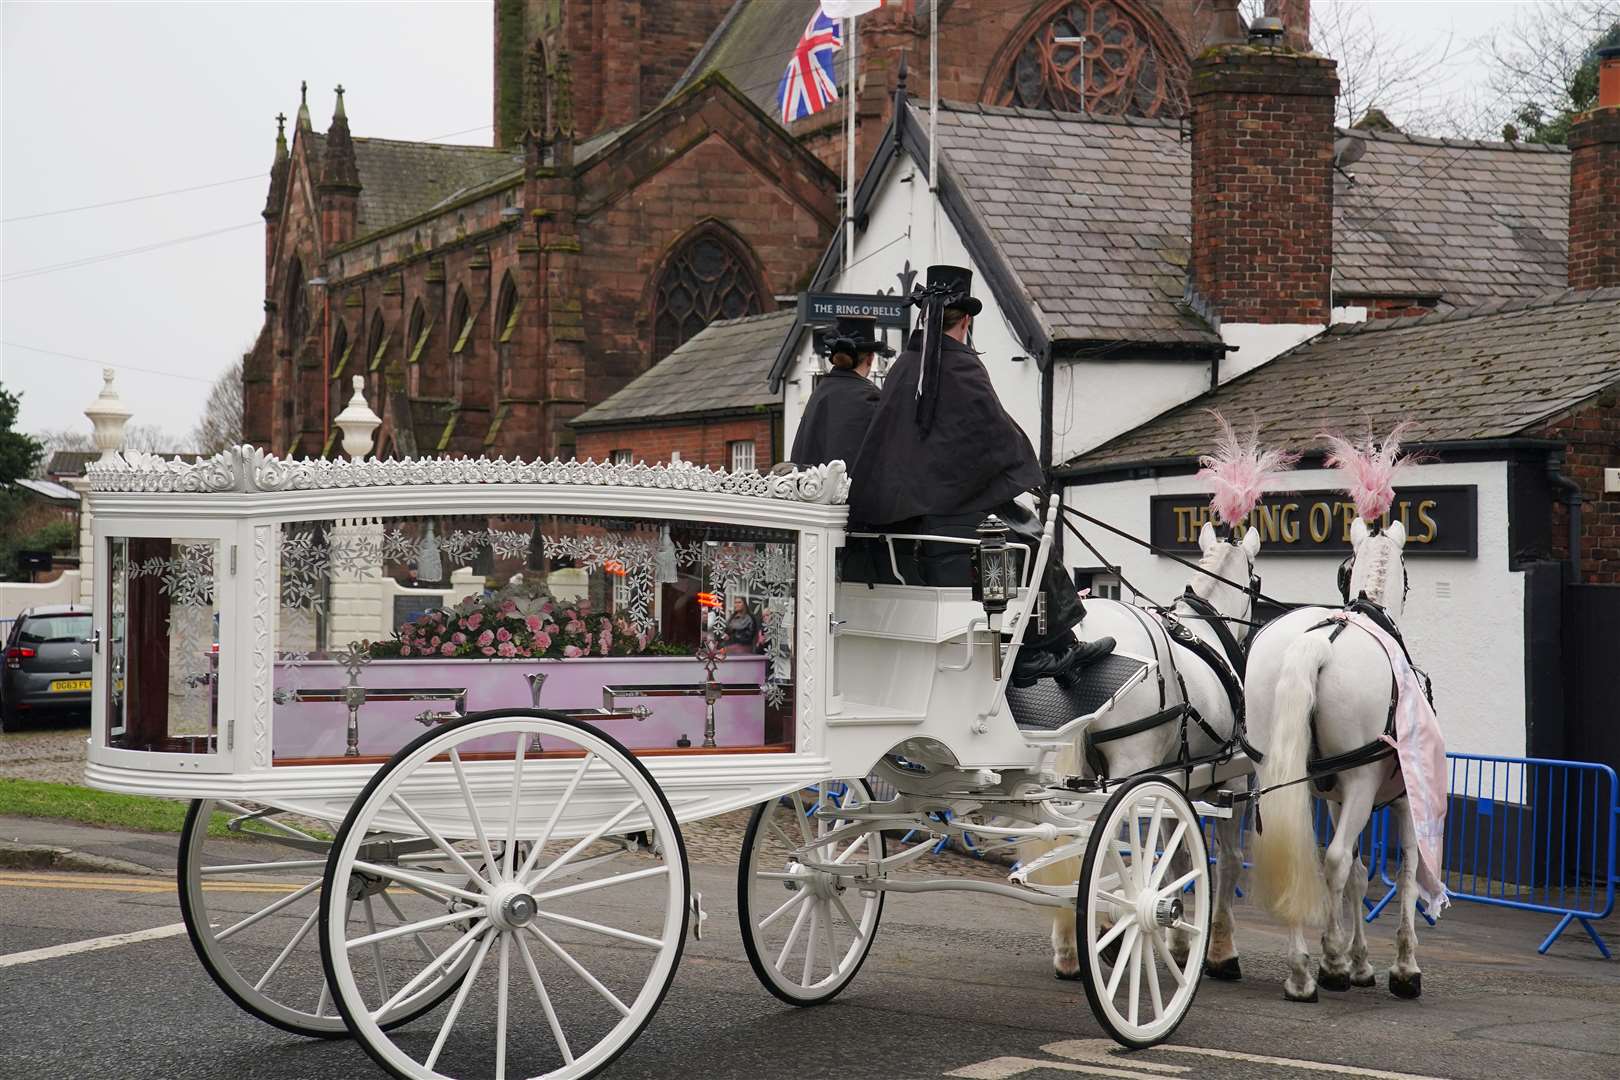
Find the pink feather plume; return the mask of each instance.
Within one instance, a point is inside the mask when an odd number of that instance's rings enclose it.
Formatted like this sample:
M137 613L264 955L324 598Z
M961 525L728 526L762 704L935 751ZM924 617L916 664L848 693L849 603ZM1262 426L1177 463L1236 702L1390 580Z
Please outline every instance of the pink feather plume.
M1370 433L1355 442L1339 435L1324 433L1318 436L1331 448L1325 463L1331 468L1338 470L1345 479L1347 492L1350 496L1360 517L1370 524L1381 519L1393 504L1395 496L1394 479L1400 469L1411 461L1411 456L1400 452L1402 438L1411 426L1410 421L1403 421L1395 427L1385 439L1377 442Z
M1213 491L1211 506L1219 523L1233 528L1250 514L1261 498L1266 481L1291 467L1300 458L1297 453L1274 448L1262 449L1258 442L1258 423L1245 435L1239 436L1224 416L1213 410L1206 410L1216 419L1220 430L1213 453L1200 457L1197 478L1209 481Z

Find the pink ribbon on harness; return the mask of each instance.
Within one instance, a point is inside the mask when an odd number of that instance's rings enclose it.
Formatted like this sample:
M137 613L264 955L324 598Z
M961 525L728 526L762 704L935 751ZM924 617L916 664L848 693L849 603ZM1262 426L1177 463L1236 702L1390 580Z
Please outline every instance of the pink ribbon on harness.
M1395 737L1379 736L1396 750L1410 812L1414 822L1418 853L1416 888L1430 917L1435 919L1450 902L1444 882L1442 859L1448 795L1446 752L1437 714L1429 702L1422 680L1408 661L1402 646L1371 619L1359 612L1346 612L1337 617L1349 621L1372 636L1385 651L1395 682Z

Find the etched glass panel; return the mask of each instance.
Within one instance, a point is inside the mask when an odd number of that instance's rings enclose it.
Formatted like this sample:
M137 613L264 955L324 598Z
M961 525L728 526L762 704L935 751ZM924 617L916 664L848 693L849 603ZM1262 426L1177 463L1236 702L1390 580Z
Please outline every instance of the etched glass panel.
M642 519L490 515L304 520L283 525L278 546L273 743L277 762L390 754L448 713L535 706L574 712L636 750L669 751L707 746L737 750L792 746L793 639L797 562L795 532Z
M109 575L107 725L108 746L119 749L208 754L217 750L219 712L218 708L219 542L211 539L116 537L109 540L108 569Z

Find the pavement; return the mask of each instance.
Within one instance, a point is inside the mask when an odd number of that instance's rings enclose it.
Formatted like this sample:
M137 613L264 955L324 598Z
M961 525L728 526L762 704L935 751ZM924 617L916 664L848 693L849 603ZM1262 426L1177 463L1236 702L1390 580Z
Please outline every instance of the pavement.
M1245 979L1236 985L1207 981L1173 1044L1126 1056L1105 1041L1077 985L1052 980L1043 916L1014 902L968 894L890 895L869 963L842 997L818 1009L793 1009L765 993L749 970L735 923L734 823L732 814L693 838L693 877L711 915L703 942L689 942L672 991L648 1029L603 1076L622 1079L696 1075L733 1080L773 1077L954 1077L1050 1080L1079 1074L1142 1080L1155 1077L1294 1078L1330 1075L1383 1078L1604 1080L1620 1074L1620 966L1600 959L1583 936L1571 932L1545 957L1534 953L1548 919L1460 903L1436 928L1419 931L1425 995L1418 1002L1397 1001L1381 988L1327 995L1314 1007L1283 1002L1284 936L1245 905L1238 910ZM0 834L12 844L70 852L56 868L0 869L0 1043L0 1075L46 1079L97 1075L136 1079L363 1077L382 1075L359 1048L346 1041L312 1042L269 1027L240 1012L208 979L180 928L174 889L175 837L0 817ZM1377 965L1389 963L1393 926L1383 919L1370 930ZM61 870L78 859L109 860L93 873ZM942 860L972 870L972 861L945 855Z

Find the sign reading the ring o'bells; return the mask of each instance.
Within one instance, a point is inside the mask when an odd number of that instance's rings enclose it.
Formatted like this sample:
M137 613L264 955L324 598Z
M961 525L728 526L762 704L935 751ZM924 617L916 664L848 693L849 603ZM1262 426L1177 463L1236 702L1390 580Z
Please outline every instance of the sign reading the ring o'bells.
M1245 521L1245 526L1259 529L1266 554L1341 555L1350 553L1350 526L1356 515L1353 503L1341 491L1268 492ZM1384 523L1400 520L1408 535L1405 555L1477 557L1477 488L1474 484L1400 489ZM1153 544L1171 552L1197 552L1199 530L1213 516L1205 494L1151 496L1150 533Z

